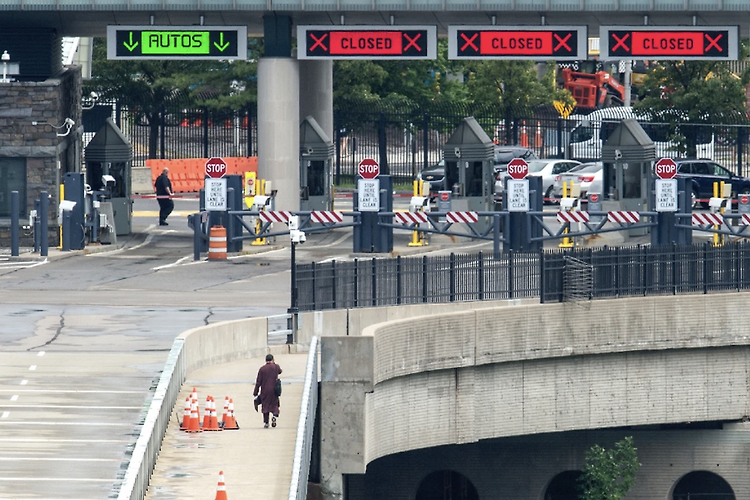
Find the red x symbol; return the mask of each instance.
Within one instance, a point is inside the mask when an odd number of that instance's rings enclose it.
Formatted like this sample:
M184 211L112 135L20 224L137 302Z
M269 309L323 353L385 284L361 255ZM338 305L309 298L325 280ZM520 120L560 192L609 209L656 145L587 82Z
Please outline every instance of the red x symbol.
M315 41L315 42L309 50L309 51L313 51L316 47L320 46L323 50L327 52L328 51L327 47L323 44L323 42L328 35L327 33L322 35L320 39L316 38L314 34L310 33L310 35L311 39Z
M421 47L419 47L416 43L417 40L421 37L421 33L417 33L412 40L406 33L404 33L404 37L408 42L408 44L404 47L403 52L406 52L409 48L413 46L417 51L421 51Z
M708 46L705 48L705 52L707 52L713 47L714 47L720 52L722 52L722 49L718 44L719 39L722 37L722 34L718 34L715 39L711 39L711 38L708 34L704 34L708 42Z
M568 52L572 52L571 47L566 42L571 38L572 34L568 33L564 38L562 38L554 32L553 36L559 43L553 48L553 53L558 51L563 46Z
M460 50L461 52L465 51L467 47L472 46L470 47L476 51L479 51L478 47L472 42L478 37L478 33L475 33L471 38L467 37L465 33L461 32L461 36L464 40L466 42Z
M626 40L630 37L630 33L625 34L622 38L623 39L618 38L616 34L612 33L612 38L617 42L614 47L613 46L612 52L616 51L621 45L623 49L623 50L627 52L630 52L630 48L625 44Z

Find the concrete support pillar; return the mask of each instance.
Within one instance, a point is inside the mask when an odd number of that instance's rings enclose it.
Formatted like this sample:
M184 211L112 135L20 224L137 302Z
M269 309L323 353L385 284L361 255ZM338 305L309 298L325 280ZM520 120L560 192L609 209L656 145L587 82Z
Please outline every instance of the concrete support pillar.
M299 65L300 99L300 120L308 116L313 117L332 141L335 139L333 132L333 60L300 60Z
M258 66L258 177L272 181L272 189L277 190L275 205L276 210L298 211L300 206L299 193L299 137L300 115L299 92L299 70L297 60L287 57L261 57Z

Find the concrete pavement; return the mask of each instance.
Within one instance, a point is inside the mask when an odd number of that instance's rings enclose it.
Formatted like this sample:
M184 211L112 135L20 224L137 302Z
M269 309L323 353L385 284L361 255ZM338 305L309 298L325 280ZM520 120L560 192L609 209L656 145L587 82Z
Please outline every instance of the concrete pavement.
M282 392L280 413L277 428L263 428L262 414L254 411L252 394L257 371L265 362L263 358L256 358L202 368L189 374L175 405L150 484L146 499L207 499L215 497L219 472L224 471L227 495L230 500L257 498L268 500L284 500L288 498L297 426L299 417L307 353L275 355L275 360L281 367ZM234 400L234 414L241 429L232 431L188 433L179 430L186 400L194 386L197 390L202 413L207 395L214 396L220 421L225 395Z

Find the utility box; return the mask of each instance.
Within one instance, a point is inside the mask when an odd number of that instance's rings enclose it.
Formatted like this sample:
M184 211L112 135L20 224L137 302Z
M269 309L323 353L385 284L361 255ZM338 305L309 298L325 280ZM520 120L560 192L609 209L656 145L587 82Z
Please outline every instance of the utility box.
M334 144L312 116L307 116L300 125L300 210L305 211L332 210L332 186L333 182L332 169L335 153Z
M86 168L86 182L93 192L99 192L111 203L112 207L116 235L127 235L131 233L132 213L131 186L132 145L110 118L107 118L104 124L94 136L84 150L84 156Z
M444 151L446 186L452 193L451 202L451 210L456 211L492 211L494 207L492 197L494 189L494 143L473 117L468 117L463 119L444 146ZM482 231L487 228L489 218L481 218L475 226Z

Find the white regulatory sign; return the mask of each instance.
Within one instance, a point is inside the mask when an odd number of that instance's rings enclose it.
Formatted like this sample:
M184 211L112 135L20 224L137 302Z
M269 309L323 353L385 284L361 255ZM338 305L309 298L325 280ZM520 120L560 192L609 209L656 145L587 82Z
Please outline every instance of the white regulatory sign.
M655 210L658 212L677 212L677 179L655 179Z
M358 179L358 210L362 212L366 211L371 212L378 212L380 207L380 179Z
M205 207L207 211L227 211L227 182L226 178L205 178Z
M529 197L529 183L528 179L516 180L512 179L508 179L507 184L507 200L506 209L510 212L528 212L530 208Z

